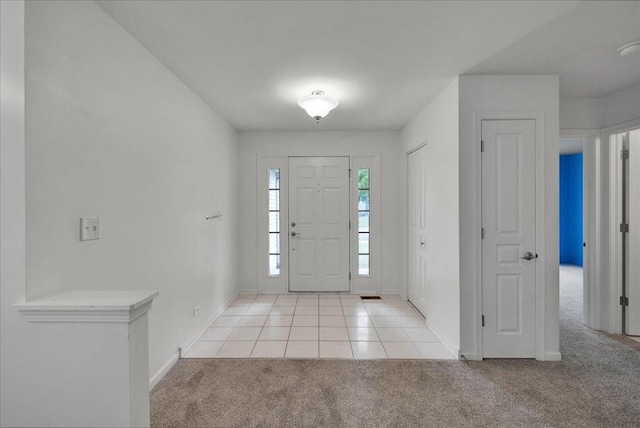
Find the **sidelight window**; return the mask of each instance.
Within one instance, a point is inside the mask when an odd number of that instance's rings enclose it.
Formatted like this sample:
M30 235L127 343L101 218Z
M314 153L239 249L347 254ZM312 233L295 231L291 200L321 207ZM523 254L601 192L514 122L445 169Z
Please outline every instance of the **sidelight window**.
M269 194L268 201L268 213L269 253L269 276L279 276L281 272L281 262L280 208L280 168L270 168L268 171L268 190Z
M370 168L359 168L358 171L358 275L363 276L370 276L370 226L371 222L370 213Z

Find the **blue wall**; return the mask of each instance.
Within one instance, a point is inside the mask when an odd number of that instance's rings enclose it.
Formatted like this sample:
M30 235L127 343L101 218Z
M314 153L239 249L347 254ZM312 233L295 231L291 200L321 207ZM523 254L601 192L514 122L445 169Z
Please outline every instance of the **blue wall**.
M560 248L560 264L566 264L583 265L583 162L583 156L580 152L580 154L560 155L560 199L559 204L560 210L559 214L560 230L559 238Z

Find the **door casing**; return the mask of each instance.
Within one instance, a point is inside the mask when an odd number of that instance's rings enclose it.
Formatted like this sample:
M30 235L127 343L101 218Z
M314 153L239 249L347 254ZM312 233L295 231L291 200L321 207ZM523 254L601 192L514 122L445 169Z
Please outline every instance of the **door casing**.
M477 144L475 152L476 180L476 210L478 214L482 213L482 167L481 148L482 120L534 120L536 132L536 206L535 210L536 234L536 246L539 257L536 267L536 360L560 360L562 356L558 353L547 354L545 348L545 336L547 311L545 302L546 270L547 263L546 248L545 194L546 190L544 124L544 112L536 111L522 112L489 112L475 113L475 133ZM481 215L476 215L475 247L476 261L476 290L475 295L476 317L475 321L476 329L475 334L477 355L468 357L483 360L482 301L483 292L482 283L482 242L481 238L482 220Z

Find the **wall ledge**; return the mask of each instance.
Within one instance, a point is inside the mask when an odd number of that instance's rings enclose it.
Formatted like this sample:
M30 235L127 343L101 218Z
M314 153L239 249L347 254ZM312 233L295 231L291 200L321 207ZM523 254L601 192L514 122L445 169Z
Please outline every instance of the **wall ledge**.
M88 323L128 323L145 314L151 309L151 302L160 292L151 290L78 290L56 294L46 297L12 305L13 308L19 311L28 322L65 322Z

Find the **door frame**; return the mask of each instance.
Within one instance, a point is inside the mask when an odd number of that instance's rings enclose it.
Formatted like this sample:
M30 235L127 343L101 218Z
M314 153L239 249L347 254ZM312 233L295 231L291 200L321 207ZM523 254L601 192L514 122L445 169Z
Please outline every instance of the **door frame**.
M602 139L609 147L609 274L609 323L607 332L617 334L622 334L622 309L619 303L619 298L622 294L622 252L621 247L622 241L619 226L622 217L621 206L622 198L621 161L619 155L620 143L611 140L614 135L634 130L640 128L640 120L634 120L606 128L602 132Z
M482 160L480 143L482 134L482 122L490 120L535 120L536 140L536 198L535 220L536 230L536 252L540 255L536 264L536 276L535 280L536 288L536 360L548 360L559 359L560 355L548 355L545 351L546 323L546 311L545 296L547 256L546 251L546 223L545 219L546 173L544 126L544 111L533 111L513 112L499 111L497 112L483 112L474 114L475 132L477 144L475 166L476 164L476 213L476 236L475 240L476 268L476 308L477 312L476 327L477 359L483 359L484 355L483 344L483 329L481 319L483 312L483 285L482 281L483 261L482 242L480 234L482 227Z
M369 276L358 276L357 255L358 248L357 213L351 208L357 205L358 191L353 187L358 185L353 172L349 182L350 218L353 222L350 234L350 266L352 274L349 294L381 294L381 288L381 197L382 191L381 182L380 153L368 152L343 153L339 152L320 153L302 148L288 154L268 153L256 153L256 189L257 213L255 217L257 237L255 261L257 284L243 289L252 290L260 294L289 294L288 238L281 241L281 274L277 276L269 276L267 272L268 266L267 212L268 208L267 173L269 168L280 168L281 205L280 230L288 232L288 191L288 158L293 157L348 157L350 167L354 172L359 168L369 168L371 175L371 188L370 199L371 213L370 228L371 232L370 251L371 272Z
M584 222L583 231L583 242L587 243L584 253L584 259L588 265L584 275L584 299L583 310L584 324L590 328L601 330L603 325L602 253L602 223L603 219L602 198L602 135L599 129L560 129L560 138L581 138L585 140L583 151L583 220L587 218L589 222ZM588 144L593 139L593 145Z

